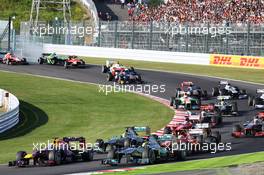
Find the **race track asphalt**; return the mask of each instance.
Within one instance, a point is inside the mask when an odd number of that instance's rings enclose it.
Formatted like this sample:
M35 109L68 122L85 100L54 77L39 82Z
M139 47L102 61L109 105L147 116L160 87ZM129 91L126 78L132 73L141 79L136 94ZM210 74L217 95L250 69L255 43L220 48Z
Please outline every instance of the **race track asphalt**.
M232 142L232 147L231 151L219 152L215 154L205 153L207 154L199 154L188 157L188 160L195 159L201 159L218 156L232 155L244 153L248 153L260 151L264 151L264 138L247 138L235 139L230 136L232 130L232 126L237 123L243 124L242 123L251 119L257 111L247 106L247 100L238 100L238 107L241 115L237 117L225 117L224 122L222 127L217 128L221 133L223 142ZM66 70L61 66L39 65L30 65L26 66L22 65L16 65L10 66L0 64L0 70L2 70L47 76L67 79L93 83L110 84L106 82L106 75L101 73L101 67L94 65L87 65L87 69L72 69ZM177 86L183 81L191 81L200 86L211 94L211 88L217 85L219 79L213 78L174 73L170 73L145 70L137 70L141 75L146 84L166 85L166 89L165 93L153 93L153 95L168 99L173 95ZM117 167L104 166L100 164L101 160L105 155L96 155L94 161L90 162L69 164L65 165L50 167L38 167L20 168L8 167L5 165L0 165L0 174L7 175L52 175L93 171L105 169L117 168ZM256 88L264 88L264 85L258 85L235 81L230 81L231 84L246 89L248 93L255 94ZM128 165L120 165L118 168L123 167Z

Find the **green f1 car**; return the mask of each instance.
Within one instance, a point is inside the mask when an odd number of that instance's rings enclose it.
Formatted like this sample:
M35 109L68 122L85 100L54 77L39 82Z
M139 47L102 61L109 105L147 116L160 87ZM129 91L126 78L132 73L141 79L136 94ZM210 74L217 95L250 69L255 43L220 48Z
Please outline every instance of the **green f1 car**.
M67 58L60 57L55 54L57 53L43 53L41 57L38 59L38 63L41 64L57 65L64 65L66 59L67 61Z

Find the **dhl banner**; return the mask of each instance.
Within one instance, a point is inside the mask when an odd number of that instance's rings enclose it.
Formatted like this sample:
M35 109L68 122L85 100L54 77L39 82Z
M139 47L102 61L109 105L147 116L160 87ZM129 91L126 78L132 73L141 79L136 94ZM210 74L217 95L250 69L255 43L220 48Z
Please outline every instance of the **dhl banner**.
M211 54L210 57L210 65L220 66L229 67L236 67L247 68L251 68L264 69L264 57L245 56L231 55L225 55L215 54Z

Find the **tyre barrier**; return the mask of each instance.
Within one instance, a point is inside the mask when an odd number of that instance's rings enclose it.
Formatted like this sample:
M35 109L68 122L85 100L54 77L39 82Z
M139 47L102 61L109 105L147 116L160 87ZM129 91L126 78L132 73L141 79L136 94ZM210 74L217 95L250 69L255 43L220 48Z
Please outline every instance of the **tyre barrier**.
M2 133L15 126L19 121L19 101L16 96L2 89L0 89L0 96L1 106L6 109L4 113L0 113L0 133Z

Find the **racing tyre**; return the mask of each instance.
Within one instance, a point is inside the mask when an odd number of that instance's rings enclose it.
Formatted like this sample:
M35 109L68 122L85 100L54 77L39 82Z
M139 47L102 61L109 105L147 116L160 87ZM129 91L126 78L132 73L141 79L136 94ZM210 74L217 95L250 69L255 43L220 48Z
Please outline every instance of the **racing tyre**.
M108 159L114 159L116 157L115 154L115 149L113 147L112 149L108 151L107 156Z
M171 97L170 100L170 106L173 106L175 98L173 97Z
M67 61L65 61L64 64L64 68L67 69L69 68L68 65Z
M242 131L242 127L238 124L233 127L233 132L241 132Z
M204 90L203 93L203 97L206 98L208 97L208 94L206 90Z
M232 112L238 112L237 102L232 102Z
M102 149L104 152L105 150L104 140L102 139L97 139L96 142L95 142L99 149Z
M248 98L248 106L253 106L253 101L254 97L250 96Z
M151 164L155 163L156 159L156 158L155 154L153 150L148 148L149 147L146 147L143 152L142 154L142 158L145 159L149 159L149 164Z
M106 73L107 72L107 68L106 65L102 65L102 73Z
M25 157L27 153L24 151L19 151L18 153L17 151L16 158L17 162L18 161L23 159L24 157L24 155Z
M216 138L216 142L217 144L221 142L221 135L219 131L216 131L212 132L212 137L215 137Z
M243 95L247 93L248 92L244 89L242 89L238 92L241 92L239 93Z
M171 128L169 127L165 127L164 130L164 134L171 134L172 132Z
M176 157L177 155L177 160L182 161L186 160L187 154L186 150L181 150L183 151L178 151Z
M40 64L43 64L44 62L44 60L41 56L38 60L39 65Z
M199 144L203 143L204 139L203 140L203 135L198 135L196 139L198 143L201 143Z
M113 76L110 72L108 75L107 73L107 81L112 81L113 80Z
M215 88L212 88L212 96L218 96L219 94L219 89L217 87L213 87Z
M130 147L131 143L131 142L128 138L126 140L125 138L124 144L125 149L126 148Z
M53 150L51 151L49 151L48 156L48 160L51 161L55 161L53 162L57 165L60 165L61 163L61 153L59 151Z

